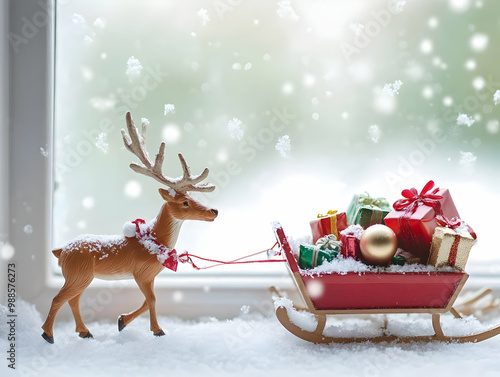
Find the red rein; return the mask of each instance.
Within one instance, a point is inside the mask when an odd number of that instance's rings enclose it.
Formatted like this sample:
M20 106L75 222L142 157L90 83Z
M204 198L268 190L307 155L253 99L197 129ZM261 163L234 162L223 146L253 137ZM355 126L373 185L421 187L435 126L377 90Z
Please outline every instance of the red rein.
M269 249L264 250L230 261L223 261L205 258L191 254L186 251L178 255L176 249L170 249L156 240L156 238L151 234L151 230L147 229L144 233L139 226L146 223L143 219L137 219L131 222L136 225L136 237L140 240L148 240L153 242L160 248L160 255L169 255L162 264L165 267L170 269L175 272L177 271L178 262L183 263L190 263L194 269L199 270L207 269L221 265L236 264L265 263L285 262L285 260L266 260L240 261L259 254L265 253L269 250L272 250L279 243L277 242ZM216 263L216 264L209 266L199 267L193 262L192 258L196 258L204 261ZM279 251L277 255L280 255Z
M205 258L196 255L190 254L186 251L178 256L179 261L182 263L189 263L197 270L202 270L211 268L216 267L221 265L236 264L264 263L268 263L285 262L285 259L277 260L261 260L245 261L241 261L241 260L260 254L265 253L269 250L272 250L279 243L277 242L269 249L263 250L240 258L230 261L223 261ZM216 263L216 264L209 266L199 267L193 262L192 258L196 258L204 261Z

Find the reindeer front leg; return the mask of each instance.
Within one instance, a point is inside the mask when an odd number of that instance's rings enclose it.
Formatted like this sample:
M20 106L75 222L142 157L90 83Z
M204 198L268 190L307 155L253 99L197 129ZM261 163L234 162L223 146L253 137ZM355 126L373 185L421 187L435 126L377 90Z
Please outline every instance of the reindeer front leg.
M157 321L155 305L156 303L156 298L154 292L154 278L150 280L143 280L138 277L134 277L142 293L144 294L146 301L150 314L150 329L155 336L161 336L165 335L165 334L159 325Z

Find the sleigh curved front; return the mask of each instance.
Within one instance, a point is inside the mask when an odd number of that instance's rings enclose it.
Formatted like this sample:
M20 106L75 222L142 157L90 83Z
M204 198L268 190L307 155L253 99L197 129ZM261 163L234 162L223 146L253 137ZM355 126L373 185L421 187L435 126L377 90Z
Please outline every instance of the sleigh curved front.
M276 237L287 261L288 266L299 291L309 310L313 313L319 314L388 313L443 313L449 311L467 279L469 274L462 272L416 272L398 273L356 272L317 274L311 275L299 268L293 252L281 226L277 224L274 228Z

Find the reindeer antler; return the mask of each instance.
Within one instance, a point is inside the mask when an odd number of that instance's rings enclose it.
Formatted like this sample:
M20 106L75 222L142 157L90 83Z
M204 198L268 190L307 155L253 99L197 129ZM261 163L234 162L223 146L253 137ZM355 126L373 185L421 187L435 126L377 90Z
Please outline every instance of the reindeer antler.
M178 154L183 171L183 176L178 178L173 178L165 177L162 172L162 166L164 158L165 146L165 142L161 143L158 153L156 155L154 165L151 161L147 152L145 143L146 139L147 124L143 121L141 135L139 135L138 131L132 119L130 112L126 112L126 119L128 135L124 129L121 130L125 148L139 158L144 167L134 163L130 164L131 169L138 173L154 178L154 179L178 192L184 193L190 191L197 191L210 192L214 190L216 186L206 183L202 184L198 183L202 181L209 175L209 169L205 168L202 173L196 176L191 176L190 170L182 154Z

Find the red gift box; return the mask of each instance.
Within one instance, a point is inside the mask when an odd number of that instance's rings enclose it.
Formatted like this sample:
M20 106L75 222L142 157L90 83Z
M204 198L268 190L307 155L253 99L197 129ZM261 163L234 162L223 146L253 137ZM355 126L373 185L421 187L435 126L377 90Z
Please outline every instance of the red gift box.
M436 217L441 218L444 216L448 218L460 217L448 189L433 188L435 182L429 181L419 194L415 188L403 190L402 195L406 198L397 200L393 205L394 210L387 215L384 220L386 225L390 227L395 233L402 248L421 258L422 261L427 261L433 234L435 229L439 225L436 221Z
M313 238L313 244L320 238L327 235L334 234L339 241L340 237L340 232L348 227L347 218L345 212L330 211L325 215L318 215L318 219L314 220L310 222Z
M341 245L341 255L345 258L351 257L357 260L361 260L362 256L360 246L360 237L364 229L359 225L350 225L346 230L341 231L340 235L342 244Z

